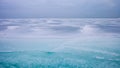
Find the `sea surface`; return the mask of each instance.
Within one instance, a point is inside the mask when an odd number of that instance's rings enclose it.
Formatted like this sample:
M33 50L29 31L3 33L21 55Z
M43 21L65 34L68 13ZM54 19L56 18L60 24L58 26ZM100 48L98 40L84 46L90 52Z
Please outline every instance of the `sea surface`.
M62 19L58 18L35 18L33 19L0 19L0 68L120 68L120 18L85 18L79 19L81 18L66 18Z

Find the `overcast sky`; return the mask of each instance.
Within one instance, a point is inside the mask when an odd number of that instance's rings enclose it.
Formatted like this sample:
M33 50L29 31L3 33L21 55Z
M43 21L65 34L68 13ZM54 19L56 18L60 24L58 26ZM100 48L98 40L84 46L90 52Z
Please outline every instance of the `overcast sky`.
M80 17L86 18L90 17L91 18L101 17L102 18L107 17L112 18L116 17L120 17L120 0L0 0L0 18L42 18L40 17L45 18L82 18Z

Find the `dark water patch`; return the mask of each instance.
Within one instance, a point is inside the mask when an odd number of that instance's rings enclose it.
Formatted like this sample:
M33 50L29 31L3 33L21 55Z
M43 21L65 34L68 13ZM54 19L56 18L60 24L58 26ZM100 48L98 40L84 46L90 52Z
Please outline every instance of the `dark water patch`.
M46 52L46 54L50 55L55 54L55 52Z

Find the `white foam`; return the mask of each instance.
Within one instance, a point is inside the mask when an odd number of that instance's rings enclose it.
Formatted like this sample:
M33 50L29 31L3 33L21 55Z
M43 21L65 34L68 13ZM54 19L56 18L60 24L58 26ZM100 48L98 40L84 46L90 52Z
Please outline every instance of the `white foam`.
M105 59L105 58L100 56L96 56L95 58L100 59Z

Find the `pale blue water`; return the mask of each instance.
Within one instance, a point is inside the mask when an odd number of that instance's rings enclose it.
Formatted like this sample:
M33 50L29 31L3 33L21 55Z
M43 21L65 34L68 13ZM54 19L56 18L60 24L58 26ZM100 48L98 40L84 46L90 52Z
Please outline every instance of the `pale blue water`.
M0 22L0 68L120 68L120 23L120 19L9 19L5 20L1 19Z

